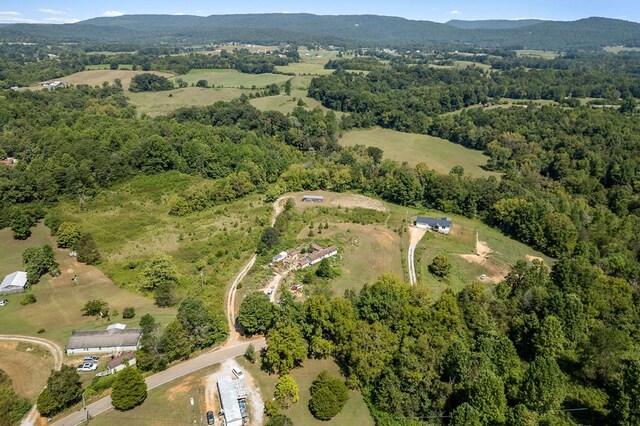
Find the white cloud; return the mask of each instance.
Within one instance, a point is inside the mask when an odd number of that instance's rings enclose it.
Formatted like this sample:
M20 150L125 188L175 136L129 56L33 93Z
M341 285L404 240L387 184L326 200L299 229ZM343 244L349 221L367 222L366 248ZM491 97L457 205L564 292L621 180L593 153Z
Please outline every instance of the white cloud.
M122 12L113 10L108 10L103 13L102 16L107 17L115 17L124 15L126 13Z
M36 11L43 13L53 15L65 15L68 14L64 11L48 8L40 8Z
M452 15L457 15L461 14L461 12L457 10L453 10L449 12Z
M0 23L38 23L39 21L23 17L21 13L13 11L0 11Z
M80 19L76 18L72 18L54 17L47 17L49 18L45 18L45 21L52 23L60 23L67 24L80 22Z
M177 16L183 16L187 14L183 12L175 12L177 13L172 13L172 15Z

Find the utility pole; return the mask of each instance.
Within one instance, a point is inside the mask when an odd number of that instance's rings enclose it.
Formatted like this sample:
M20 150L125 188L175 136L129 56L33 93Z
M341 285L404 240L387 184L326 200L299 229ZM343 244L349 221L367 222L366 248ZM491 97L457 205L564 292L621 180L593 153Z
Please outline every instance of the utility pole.
M201 288L203 288L203 269L201 269L200 272L200 278L201 284Z

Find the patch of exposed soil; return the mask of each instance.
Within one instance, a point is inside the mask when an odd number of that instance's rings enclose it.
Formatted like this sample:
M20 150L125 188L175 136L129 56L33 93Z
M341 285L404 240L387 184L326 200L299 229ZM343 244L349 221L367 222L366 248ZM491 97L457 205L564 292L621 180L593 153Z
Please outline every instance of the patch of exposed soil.
M471 263L482 265L486 270L488 272L482 280L483 282L498 283L505 279L509 271L508 268L498 264L489 258L490 255L493 251L486 242L476 239L476 254L460 254L459 256Z

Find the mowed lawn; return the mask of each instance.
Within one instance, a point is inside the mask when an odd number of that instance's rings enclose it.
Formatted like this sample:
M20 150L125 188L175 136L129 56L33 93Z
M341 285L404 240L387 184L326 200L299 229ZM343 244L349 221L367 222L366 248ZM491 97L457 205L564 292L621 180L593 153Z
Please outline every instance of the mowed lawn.
M542 259L546 265L550 266L554 263L552 259L524 244L514 240L478 220L434 211L422 211L419 215L440 218L448 215L453 221L453 228L449 235L427 232L418 245L416 252L416 271L418 275L418 281L430 289L434 297L438 297L441 292L448 288L457 291L475 281L482 281L478 278L483 274L489 277L507 274L513 264L519 260L527 260L527 256L534 256ZM436 255L443 255L447 257L452 265L450 277L445 281L439 280L428 271L428 266ZM464 254L476 254L476 232L479 240L485 242L492 251L487 257L486 261L481 264L470 262L459 255Z
M247 90L232 88L210 88L188 87L169 91L151 92L127 93L132 105L136 106L138 113L145 113L151 116L167 114L181 107L197 107L210 105L218 101L229 101L240 97L243 93L249 94L251 90Z
M0 369L7 373L12 380L14 388L18 396L24 397L34 401L40 392L45 386L49 374L54 365L53 357L50 352L40 346L8 341L0 341Z
M473 177L499 176L498 173L487 171L481 168L487 164L488 157L479 151L469 149L440 138L431 136L399 132L386 129L377 128L368 130L358 130L346 132L340 140L340 144L344 146L364 145L378 147L384 151L384 157L401 162L406 162L413 167L422 161L439 173L447 173L456 165L462 166L467 174Z
M269 73L259 74L252 74L242 73L236 70L230 69L193 69L186 74L175 77L181 78L187 83L191 85L196 83L200 80L206 80L210 86L229 88L250 88L254 86L257 88L264 88L271 84L281 84L292 77L290 76Z
M283 413L290 418L295 426L343 425L356 426L371 426L375 424L360 392L356 390L349 390L349 399L340 413L329 421L321 421L314 418L308 409L308 403L310 399L309 389L313 381L321 371L327 370L332 376L342 378L337 364L331 359L322 360L305 360L301 368L295 368L290 373L299 387L299 401ZM260 363L251 364L243 358L236 359L257 382L264 400L272 398L273 396L278 376L274 374L268 374L260 369Z
M122 322L131 326L136 326L141 316L146 313L150 313L163 323L167 323L175 317L175 308L159 308L155 306L152 299L136 295L119 288L104 274L98 268L80 263L74 258L69 257L66 250L57 250L57 260L61 274L55 278L47 274L43 276L38 284L34 285L30 291L38 301L34 304L23 306L20 303L25 294L15 294L4 297L10 302L7 306L0 308L0 321L2 333L38 336L54 341L64 348L73 329L92 329L103 328L114 322ZM108 303L112 311L116 309L121 313L125 307L132 306L136 311L136 318L123 320L120 316L114 316L109 319L99 319L83 316L81 310L86 302L95 299L102 299ZM32 237L25 241L21 249L31 246L41 245L44 237L37 235L49 231L41 224ZM0 232L0 254L7 253L9 247L13 247L8 231L4 230ZM71 278L78 274L79 280L74 283ZM21 261L14 269L23 269ZM53 240L47 242L55 247ZM37 332L43 328L42 334Z
M133 425L155 426L166 425L183 425L194 424L201 425L206 424L207 399L206 394L206 377L218 370L219 364L207 368L165 384L148 392L146 400L139 406L131 410L122 412L112 409L91 419L88 424L92 426ZM194 398L194 405L190 405L190 398Z
M403 268L401 254L401 238L393 231L382 225L364 225L349 223L329 223L329 228L313 238L307 237L308 227L303 228L298 237L301 241L320 242L324 239L329 239L340 247L338 266L342 275L330 281L333 292L341 297L346 289L358 291L366 284L372 284L382 274L391 273L403 278Z

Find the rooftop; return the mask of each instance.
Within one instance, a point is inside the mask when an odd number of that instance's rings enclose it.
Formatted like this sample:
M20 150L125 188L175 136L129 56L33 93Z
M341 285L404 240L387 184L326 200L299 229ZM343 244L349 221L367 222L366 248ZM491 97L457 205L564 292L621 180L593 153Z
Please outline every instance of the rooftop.
M333 252L337 252L337 248L336 246L332 246L325 249L320 250L308 255L307 258L309 262L313 262L315 260L320 259L329 254Z
M131 351L129 352L123 353L123 354L119 356L114 358L107 363L109 369L112 369L119 366L120 365L135 358L135 352Z
M24 289L27 283L27 276L26 272L21 271L17 271L12 273L5 276L0 286L0 292L4 290Z
M238 397L237 388L233 380L229 377L222 377L217 384L222 407L224 410L224 414L227 426L242 425L242 416L238 402Z
M142 333L142 329L126 329L113 328L105 330L74 330L67 345L67 349L101 348L137 346Z
M434 228L436 226L441 227L450 228L452 223L451 218L447 217L438 219L418 216L416 220L416 223L424 224Z

